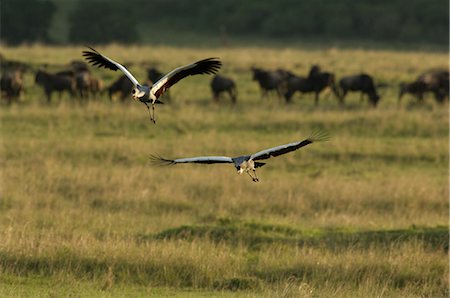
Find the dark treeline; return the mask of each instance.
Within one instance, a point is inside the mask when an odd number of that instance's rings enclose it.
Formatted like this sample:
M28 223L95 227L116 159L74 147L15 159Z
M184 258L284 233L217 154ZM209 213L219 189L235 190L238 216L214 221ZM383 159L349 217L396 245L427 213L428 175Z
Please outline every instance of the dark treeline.
M222 32L234 37L243 37L281 39L352 40L411 43L426 43L447 46L449 39L449 3L445 0L376 0L341 0L337 1L317 0L250 0L246 1L236 0L135 0L131 1L108 0L79 0L74 2L67 18L68 33L68 41L74 43L107 43L112 41L126 43L138 43L140 39L137 28L141 26L150 29L144 34L151 35L153 30L168 28L179 33L194 32L207 35ZM34 0L4 0L2 4L1 14L2 26L2 39L9 43L40 41L49 41L46 32L50 25L51 18L66 1Z
M0 12L1 28L1 40L10 44L17 44L25 42L34 42L38 41L43 42L50 42L49 31L52 21L52 17L58 8L53 2L49 1L23 0L5 0L1 2Z

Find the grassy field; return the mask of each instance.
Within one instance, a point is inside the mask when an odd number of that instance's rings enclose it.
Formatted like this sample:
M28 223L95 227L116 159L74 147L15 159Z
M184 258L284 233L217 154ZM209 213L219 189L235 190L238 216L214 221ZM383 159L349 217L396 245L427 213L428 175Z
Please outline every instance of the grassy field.
M109 46L99 50L118 60L157 65L163 71L208 56L220 56L224 62L223 73L238 80L238 104L233 107L226 99L219 105L212 102L208 77L191 77L171 88L172 103L157 107L157 126L150 123L143 104L110 102L104 97L81 104L66 96L46 106L42 90L34 86L32 73L26 73L27 91L21 103L0 107L1 127L0 274L0 296L101 296L308 297L448 297L448 157L449 125L448 104L437 105L430 96L422 105L407 97L397 106L397 83L413 79L424 69L448 66L447 53L325 49L320 50L237 48L223 49ZM289 107L273 98L261 101L256 83L252 82L249 70L252 65L270 68L283 67L304 75L312 63L320 63L324 69L335 72L337 77L362 71L373 74L378 81L392 85L381 92L383 97L377 110L359 102L358 94L351 94L345 107L340 107L332 96L324 96L318 108L314 106L312 95L297 96ZM330 142L312 144L297 152L270 160L268 165L258 170L259 183L254 183L246 176L239 176L231 165L155 167L147 160L151 153L171 158L201 155L239 155L302 139L317 129L327 130L331 136ZM35 47L0 48L6 58L29 62L35 67L48 62L50 69L60 69L72 59L81 59L80 48ZM94 70L108 83L117 77L118 73ZM135 63L130 69L139 77L144 77L146 68Z

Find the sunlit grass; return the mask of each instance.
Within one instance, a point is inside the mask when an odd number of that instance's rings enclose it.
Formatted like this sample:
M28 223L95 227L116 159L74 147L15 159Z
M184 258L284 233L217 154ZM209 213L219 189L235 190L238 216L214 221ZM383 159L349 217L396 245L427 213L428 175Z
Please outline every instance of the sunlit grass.
M447 64L447 55L425 53L329 49L320 51L261 49L252 48L206 49L158 47L152 48L110 46L99 49L119 60L157 63L164 70L208 56L220 56L224 62L224 72L238 80L239 98L236 108L227 102L217 105L212 102L207 77L189 78L173 87L171 104L157 107L157 125L151 124L144 106L139 103L118 104L103 97L82 106L66 97L47 106L43 103L42 90L32 86L32 73L26 73L27 91L22 103L1 107L2 175L0 209L0 244L1 296L11 296L15 291L23 296L66 295L77 289L86 296L133 295L227 296L237 289L242 296L340 297L411 296L448 296L448 237L448 104L436 105L430 96L422 106L407 98L397 107L395 88L388 88L377 110L359 102L359 96L349 97L348 107L340 108L334 98L324 99L316 108L310 95L299 97L289 107L275 100L262 101L248 70L250 66L284 67L303 74L315 61L339 75L364 70L390 83L412 78L423 69ZM297 152L270 160L258 173L261 183L253 183L247 176L239 176L231 165L185 165L170 167L153 167L147 159L151 153L170 158L203 155L240 155L305 138L316 129L327 130L331 136L331 141L309 145ZM80 59L80 48L39 47L2 48L6 57L35 63L53 63L53 69L61 68L72 59ZM95 70L109 83L118 74ZM132 70L144 77L144 68L133 64Z

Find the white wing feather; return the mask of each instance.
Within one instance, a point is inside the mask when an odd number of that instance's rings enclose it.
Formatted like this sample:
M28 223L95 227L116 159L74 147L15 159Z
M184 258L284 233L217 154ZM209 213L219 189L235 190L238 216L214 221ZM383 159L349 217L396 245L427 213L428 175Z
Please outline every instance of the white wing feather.
M229 163L233 163L233 161L230 157L220 156L202 156L200 157L185 158L177 159L173 160L173 162L178 163L188 163L193 162L193 163L197 162L202 163L210 162Z
M140 85L140 84L137 80L124 66L117 62L101 54L103 57L109 61L117 66L130 80L135 86Z
M158 90L164 86L169 79L181 71L191 68L195 66L195 63L192 63L187 65L176 68L161 78L155 83L153 85L150 91L151 93L155 94Z

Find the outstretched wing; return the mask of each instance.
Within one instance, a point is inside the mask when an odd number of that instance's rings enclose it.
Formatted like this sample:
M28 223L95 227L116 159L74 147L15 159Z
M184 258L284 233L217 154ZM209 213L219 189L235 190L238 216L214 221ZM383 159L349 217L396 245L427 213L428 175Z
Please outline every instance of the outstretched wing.
M198 157L184 158L172 160L163 158L159 156L154 155L150 155L150 159L154 164L161 165L172 165L180 163L197 163L206 164L227 163L233 163L233 161L230 157L220 156L204 156Z
M317 131L313 133L308 138L302 141L286 144L260 151L254 154L249 157L253 160L262 160L267 159L271 157L274 157L288 153L315 142L325 141L329 139L328 133L324 131Z
M191 64L176 68L156 82L151 88L151 92L158 98L169 88L176 83L187 76L201 74L215 74L220 68L222 64L218 58L210 58L201 60Z
M102 67L115 71L119 69L126 75L135 86L140 85L138 81L136 79L124 66L113 60L101 54L94 49L90 47L91 51L86 51L88 50L83 51L82 54L88 62L92 64L93 66Z

